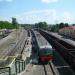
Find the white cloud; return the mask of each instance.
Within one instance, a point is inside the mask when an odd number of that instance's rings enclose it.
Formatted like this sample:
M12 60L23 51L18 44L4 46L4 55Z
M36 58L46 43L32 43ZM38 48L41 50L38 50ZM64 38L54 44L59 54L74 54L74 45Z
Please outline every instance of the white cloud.
M34 23L42 21L46 21L48 23L53 23L51 24L55 23L59 23L61 22L68 23L75 23L74 20L75 22L75 16L71 15L73 14L69 12L64 12L66 11L62 12L58 13L60 12L58 12L54 9L45 9L43 10L34 10L27 12L21 14L16 16L17 19L19 23Z
M42 21L45 21L49 23L53 23L56 19L56 12L53 8L52 10L48 9L49 10L36 10L28 12L26 12L20 15L17 15L16 17L20 23L34 23Z
M73 24L74 18L70 12L63 12L62 16L62 20L65 22L69 22L68 23L72 22Z
M8 2L12 2L14 0L0 0L0 2L4 2L2 1Z
M7 18L8 17L0 17L0 21L7 21L11 22L11 17Z
M29 24L27 23L31 24L36 23L42 21L42 22L45 21L50 24L58 23L62 22L67 23L75 23L75 16L70 12L61 12L57 11L54 9L45 9L43 10L34 10L27 12L22 13L15 16L13 17L16 17L19 24L20 23L25 23ZM1 18L0 16L0 20L6 20L11 22L11 18Z
M46 4L56 2L59 0L40 0L44 3L48 3Z
M63 15L64 20L68 21L72 20L71 14L68 12L64 12Z
M67 11L62 11L64 12L57 13L58 19L57 17L57 22L60 23L61 22L68 23L72 24L70 23L75 23L75 17L71 12Z

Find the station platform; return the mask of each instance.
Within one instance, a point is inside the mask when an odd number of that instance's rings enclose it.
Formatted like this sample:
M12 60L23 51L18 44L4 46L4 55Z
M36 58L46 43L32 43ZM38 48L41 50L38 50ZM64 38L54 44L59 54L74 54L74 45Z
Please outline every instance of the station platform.
M45 75L44 69L42 65L35 65L29 64L24 72L23 72L17 75ZM51 73L49 69L49 75L53 75L52 71Z
M51 62L51 66L48 64L43 65L43 64L37 64L37 65L33 64L30 63L27 65L26 69L22 72L20 74L17 75L60 75L56 67L54 66L54 64ZM51 67L52 66L52 67Z

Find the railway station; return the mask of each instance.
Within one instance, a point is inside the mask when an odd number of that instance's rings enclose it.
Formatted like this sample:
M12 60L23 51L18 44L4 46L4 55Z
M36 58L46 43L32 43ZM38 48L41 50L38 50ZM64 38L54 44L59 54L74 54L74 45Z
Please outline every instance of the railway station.
M25 29L23 27L21 31L16 33L16 31L15 30L8 35L8 36L0 40L0 47L2 51L1 53L0 51L0 75L75 75L75 71L74 73L75 68L74 57L75 59L74 54L74 52L75 46L72 44L71 39L69 43L69 39L64 38L60 35L56 33L49 32L41 30L38 31L33 29ZM68 53L66 52L71 51ZM17 36L18 38L15 37Z
M75 0L0 0L0 75L75 75Z

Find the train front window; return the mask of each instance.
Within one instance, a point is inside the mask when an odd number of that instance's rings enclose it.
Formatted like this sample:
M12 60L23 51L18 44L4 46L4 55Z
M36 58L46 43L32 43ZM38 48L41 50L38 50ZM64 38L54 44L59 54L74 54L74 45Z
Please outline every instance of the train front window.
M52 49L48 48L43 49L45 48L41 49L40 51L40 54L52 54Z

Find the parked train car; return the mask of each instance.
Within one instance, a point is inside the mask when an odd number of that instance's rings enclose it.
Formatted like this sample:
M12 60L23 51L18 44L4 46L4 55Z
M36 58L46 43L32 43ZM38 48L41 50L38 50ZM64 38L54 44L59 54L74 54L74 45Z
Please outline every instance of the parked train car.
M35 31L34 32L36 37L38 48L38 60L41 62L46 63L53 59L53 48L52 47L48 42L39 32Z

